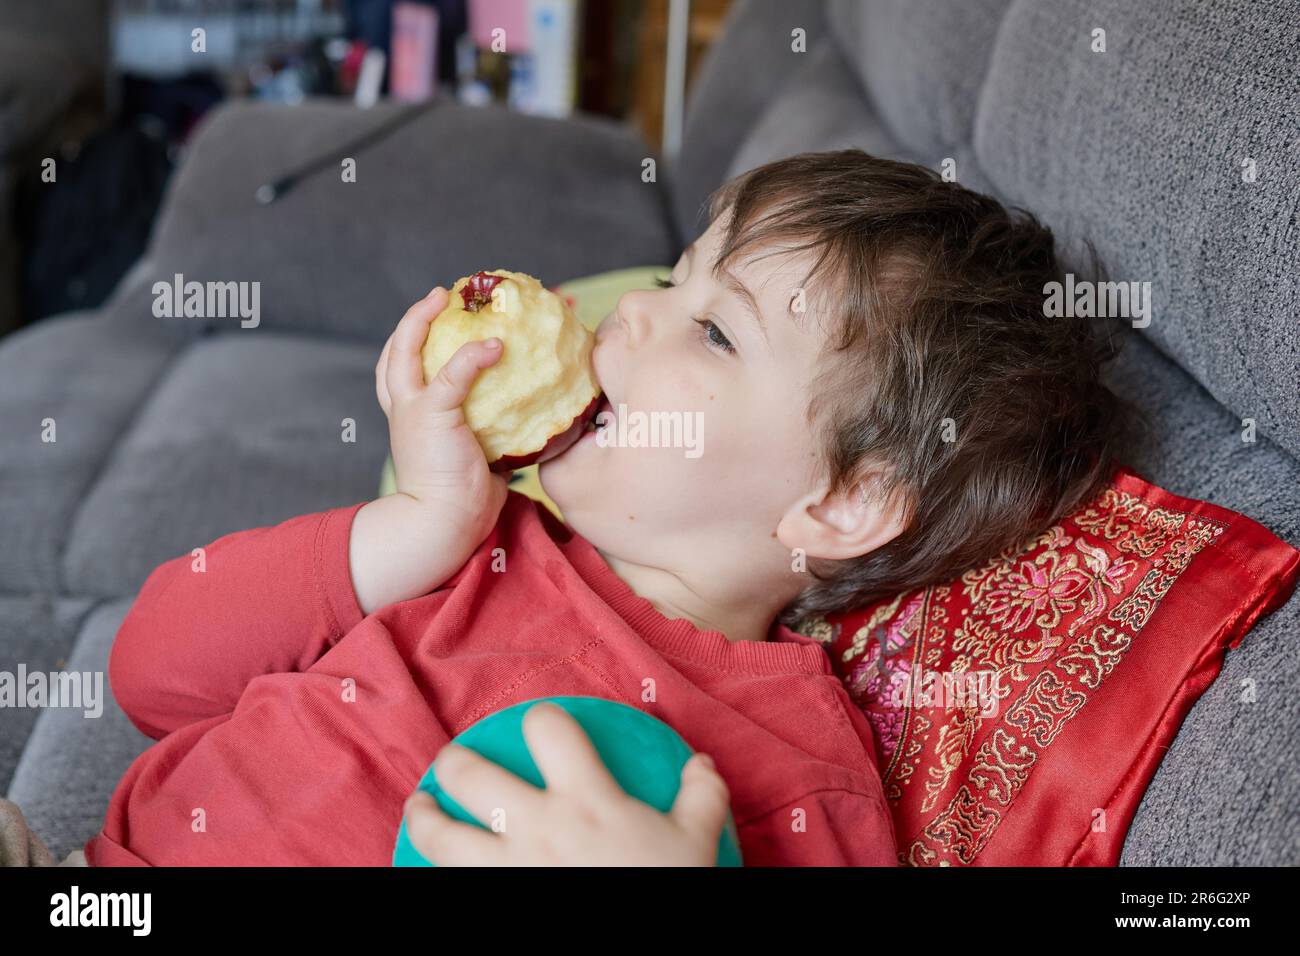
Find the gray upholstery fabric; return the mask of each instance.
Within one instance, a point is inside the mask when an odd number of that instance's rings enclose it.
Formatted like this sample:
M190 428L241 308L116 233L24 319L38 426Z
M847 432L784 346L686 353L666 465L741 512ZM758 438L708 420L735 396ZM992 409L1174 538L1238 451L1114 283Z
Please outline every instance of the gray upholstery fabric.
M167 369L146 406L118 440L114 454L83 501L68 536L63 562L64 577L82 593L106 597L134 593L156 565L232 531L278 523L286 518L372 498L388 447L387 423L375 397L374 370L380 347L240 328L197 339ZM344 418L355 420L355 442L344 442Z
M1249 5L1200 1L1173 6L1128 3L1124 0L1067 0L1045 5L1021 0L1010 9L993 58L977 124L975 143L981 165L1005 197L1043 213L1065 242L1089 236L1115 279L1152 282L1153 314L1147 333L1227 406L1296 454L1300 452L1300 228L1296 198L1300 191L1300 126L1294 106L1300 82L1300 7L1291 0L1263 0ZM1093 27L1106 29L1107 53L1092 53L1089 46ZM1247 156L1257 161L1257 179L1245 183L1241 164Z
M727 169L727 178L797 153L856 148L878 156L918 163L941 171L946 158L954 159L957 180L967 187L988 193L993 190L974 159L973 147L968 143L949 144L925 157L901 146L893 131L886 126L867 97L855 72L850 68L832 34L819 40L815 48L810 45L807 60L761 114Z
M101 827L114 788L133 760L153 742L139 731L112 698L107 675L108 657L114 637L132 601L128 598L98 604L85 618L73 653L63 666L70 672L103 672L105 698L102 715L88 718L81 710L51 708L42 711L8 789L8 797L21 807L30 826L58 859L83 846Z
M154 322L119 328L93 313L70 313L18 330L0 341L0 541L0 591L81 591L78 581L60 581L59 563L73 520L117 444L118 436L147 397L151 386L179 345L179 340ZM42 441L45 419L53 419L55 442Z
M1011 0L967 0L958 4L945 0L877 0L865 4L857 0L829 0L828 11L832 36L856 71L878 112L901 146L929 166L969 141L985 72L1002 16Z
M277 202L264 207L253 200L256 189L381 126L403 108L387 104L365 112L336 102L311 102L292 108L240 102L220 109L206 121L172 184L147 254L153 268L149 284L181 274L185 280L259 282L263 327L360 336L381 345L407 307L434 287L484 268L506 267L536 275L546 286L614 268L673 261L677 251L665 214L665 185L640 180L646 146L624 127L594 117L562 121L444 102L356 156L356 182L344 182L338 161L308 177ZM149 296L140 314L152 321ZM208 325L232 324L230 319L212 319Z
M1121 859L1122 865L1251 865L1300 863L1300 741L1300 700L1293 691L1300 683L1300 653L1294 637L1300 630L1299 594L1254 627L1238 648L1228 651L1222 673L1191 710L1147 790L1127 836ZM1143 476L1176 494L1212 501L1253 518L1293 545L1300 545L1300 462L1266 438L1251 444L1243 442L1239 420L1144 338L1133 332L1107 377L1114 388L1135 402L1149 420L1149 434L1129 460ZM1242 699L1243 681L1255 681L1257 700L1249 704Z
M863 95L856 77L846 64L835 44L827 37L812 39L804 63L756 122L725 173L727 179L773 160L800 153L853 148L884 156L898 156L897 143Z
M63 668L76 642L79 624L94 602L85 597L62 597L40 592L14 593L0 591L0 670L15 675L20 662L31 673ZM0 709L0 795L5 793L28 736L44 710L23 707Z
M681 245L688 245L708 227L703 205L708 195L722 183L733 156L752 125L771 99L802 66L808 54L792 51L792 30L804 29L809 52L816 48L826 35L824 0L738 0L728 12L723 35L700 66L688 97L682 151L670 172L672 208Z

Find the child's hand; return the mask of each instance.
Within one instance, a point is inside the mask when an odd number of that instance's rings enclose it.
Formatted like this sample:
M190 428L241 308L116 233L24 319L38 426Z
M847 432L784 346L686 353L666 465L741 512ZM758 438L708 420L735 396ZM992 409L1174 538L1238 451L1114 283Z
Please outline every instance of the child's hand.
M385 345L376 367L376 394L388 421L397 492L367 503L355 513L349 538L349 568L358 604L365 615L386 606L427 594L454 575L492 530L507 499L508 476L489 472L483 451L465 421L461 407L479 371L498 360L502 349L480 341L463 344L430 383L425 382L421 354L430 324L448 303L447 291L440 286L408 310Z
M501 340L495 338L464 343L431 381L426 383L420 354L432 321L448 304L448 290L438 286L406 312L385 345L376 367L376 392L381 406L389 421L390 441L397 491L432 507L463 513L467 526L489 529L495 522L506 499L507 477L489 472L483 451L465 421L462 405L480 370L494 364L502 354Z
M579 723L559 706L540 703L527 711L522 724L526 742L548 788L539 789L465 747L450 745L438 755L438 781L448 794L479 821L504 820L503 832L488 831L447 817L429 794L417 789L405 803L406 830L417 851L438 865L499 866L714 866L729 803L727 787L708 759L697 753L683 768L680 789L670 814L663 814L627 794L611 776Z

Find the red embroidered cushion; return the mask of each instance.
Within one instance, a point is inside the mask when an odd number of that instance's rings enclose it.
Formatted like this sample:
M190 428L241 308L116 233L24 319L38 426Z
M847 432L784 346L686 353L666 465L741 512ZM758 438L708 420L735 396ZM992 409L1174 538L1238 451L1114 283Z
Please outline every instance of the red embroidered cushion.
M1115 865L1137 804L1187 712L1220 671L1226 648L1236 647L1257 619L1284 603L1296 585L1300 553L1251 519L1215 505L1174 496L1121 467L1100 495L1056 526L954 581L916 591L820 622L814 634L827 643L836 668L873 727L885 791L894 819L900 863L914 865Z

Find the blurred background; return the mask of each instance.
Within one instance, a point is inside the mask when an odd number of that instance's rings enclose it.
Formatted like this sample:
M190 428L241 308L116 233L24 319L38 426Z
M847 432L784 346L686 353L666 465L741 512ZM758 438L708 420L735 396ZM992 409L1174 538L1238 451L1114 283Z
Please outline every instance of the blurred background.
M469 105L496 104L525 113L562 117L581 111L630 123L656 149L664 147L665 91L689 82L705 50L716 39L731 0L693 0L670 11L670 0L3 0L0 4L0 335L48 315L99 306L143 251L165 187L197 122L218 103L231 98L251 98L291 105L320 97L344 99L365 108L387 99L416 103L441 95ZM669 54L670 20L674 14L684 57Z

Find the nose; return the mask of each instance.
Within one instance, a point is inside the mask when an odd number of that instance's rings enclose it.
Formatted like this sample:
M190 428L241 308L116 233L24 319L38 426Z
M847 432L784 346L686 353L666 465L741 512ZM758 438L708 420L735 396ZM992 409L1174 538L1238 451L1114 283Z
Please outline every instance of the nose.
M616 394L622 400L626 395L628 380L634 367L638 348L644 343L649 326L649 314L647 308L647 297L646 293L628 292L620 296L614 309L601 322L596 331L596 342L592 358L597 378L608 398Z
M649 291L630 291L621 295L614 311L606 320L612 323L611 333L619 333L625 337L625 343L628 348L636 348L646 332L649 316Z
M617 307L604 317L595 330L596 342L598 344L615 334L626 334L626 324Z

